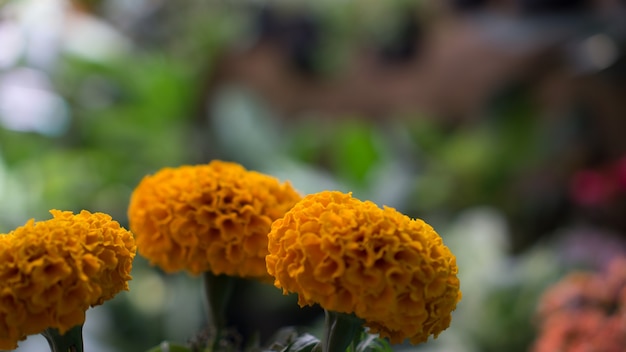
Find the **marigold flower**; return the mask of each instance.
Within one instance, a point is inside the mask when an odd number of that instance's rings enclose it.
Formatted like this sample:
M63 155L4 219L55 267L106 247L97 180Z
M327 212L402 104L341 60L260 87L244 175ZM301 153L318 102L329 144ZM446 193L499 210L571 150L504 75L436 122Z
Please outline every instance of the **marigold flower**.
M300 306L318 304L327 310L345 313L353 313L364 320L370 331L389 338L392 343L399 343L408 338L414 344L426 341L431 334L435 337L450 325L452 312L461 298L456 259L433 228L421 220L411 219L392 208L379 208L373 202L356 200L351 195L333 191L326 191L305 197L280 219L273 223L269 237L269 254L266 259L268 272L275 277L275 285L285 293L294 292L298 294Z
M189 166L163 169L153 175L145 177L133 192L128 212L131 229L136 236L139 252L150 260L151 264L160 266L166 272L185 270L195 275L208 271L218 274L269 279L265 265L265 257L267 253L267 234L273 221L281 216L301 198L289 183L280 184L277 179L254 171L248 171L238 164L220 161L213 161L207 165Z
M131 233L123 228L107 214L83 211L76 215L70 212L51 210L54 219L36 222L32 219L23 226L6 235L0 235L0 349L14 349L18 341L29 335L39 333L48 328L57 328L61 334L77 325L84 323L86 310L91 306L98 305L111 298L120 291L129 289L127 281L131 279L130 273L136 250L134 238Z

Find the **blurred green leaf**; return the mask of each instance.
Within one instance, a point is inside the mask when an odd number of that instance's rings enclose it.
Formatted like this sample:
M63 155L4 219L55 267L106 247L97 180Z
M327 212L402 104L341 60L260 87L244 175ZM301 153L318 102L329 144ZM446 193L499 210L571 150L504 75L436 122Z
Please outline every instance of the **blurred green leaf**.
M320 340L316 337L308 333L305 333L299 336L297 330L293 327L290 326L282 328L275 333L271 339L271 345L262 351L267 352L273 352L277 351L284 352L310 352L313 348L319 344Z
M160 344L159 345L154 347L147 351L148 352L193 352L190 348L183 345L166 341L165 341Z
M320 125L317 121L305 120L294 126L293 126L289 136L291 142L288 149L291 157L303 162L310 164L314 164L320 162L323 156L323 149L326 142L324 136L324 131L320 129Z
M297 339L286 347L280 352L310 352L318 345L320 341L315 336L305 333L297 338Z
M13 131L1 128L0 129L0 155L7 166L11 167L25 160L39 156L47 151L56 147L56 140L38 134Z
M360 185L364 184L369 172L381 157L378 144L379 142L379 137L373 127L365 122L356 120L354 121L346 122L338 127L335 132L330 148L330 157L335 171L341 176Z

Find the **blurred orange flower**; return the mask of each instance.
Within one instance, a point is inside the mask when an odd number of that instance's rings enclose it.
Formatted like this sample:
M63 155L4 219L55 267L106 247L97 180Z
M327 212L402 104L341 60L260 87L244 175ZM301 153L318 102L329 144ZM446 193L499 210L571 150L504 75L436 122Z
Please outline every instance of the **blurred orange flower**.
M583 272L575 272L571 273L545 291L540 301L537 311L537 320L539 327L538 336L530 350L536 352L546 352L559 351L570 352L583 351L616 352L623 351L626 344L626 258L617 258L611 262L607 271L603 273Z
M84 323L86 310L91 306L99 305L116 295L119 291L128 289L128 283L136 250L135 241L131 233L123 228L107 214L83 211L76 215L52 209L53 219L36 222L32 220L8 234L0 236L0 349L14 349L19 341L29 335L39 333L48 328L57 328L61 334L77 325Z
M362 202L348 194L332 191L326 191L305 197L280 219L273 223L269 237L269 254L266 259L268 272L275 277L275 285L285 293L294 292L298 294L300 306L319 303L324 309L344 313L353 313L365 321L371 332L390 338L392 343L399 343L408 338L414 344L426 341L431 334L436 337L450 325L452 312L461 298L456 259L433 228L421 220L414 220L389 207L382 209L369 201Z
M189 166L163 169L153 175L145 177L133 192L128 212L131 229L136 236L140 254L148 258L153 265L157 265L168 273L185 270L195 275L208 271L218 274L269 279L265 264L265 257L267 253L267 234L273 221L281 216L301 198L289 183L280 184L277 179L254 171L248 171L239 164L214 160L207 165Z

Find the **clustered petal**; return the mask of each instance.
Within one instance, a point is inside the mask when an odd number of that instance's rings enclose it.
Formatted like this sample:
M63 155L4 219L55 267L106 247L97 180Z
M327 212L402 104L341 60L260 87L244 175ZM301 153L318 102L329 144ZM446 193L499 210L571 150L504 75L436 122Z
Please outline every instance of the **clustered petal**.
M128 213L131 228L136 237L140 253L168 273L185 270L194 275L208 271L219 274L265 279L269 279L265 266L265 257L267 253L267 234L273 221L281 216L301 198L288 182L282 184L275 178L256 172L247 170L239 164L220 161L214 161L206 165L188 166L162 169L155 174L144 178L133 192Z
M587 272L572 272L546 290L540 300L537 310L537 321L539 329L537 338L530 350L534 352L563 351L591 351L614 352L623 351L626 344L626 258L616 258L611 263L606 271L601 273Z
M12 349L17 346L17 342L29 335L39 333L48 328L56 328L62 333L77 325L84 323L86 310L90 307L101 304L123 290L128 290L128 283L136 250L135 241L132 234L123 228L107 214L83 211L75 215L71 212L52 210L53 219L36 222L32 220L8 234L0 234L0 349Z
M408 338L414 344L426 341L431 334L435 337L450 325L452 312L461 298L456 259L433 228L421 220L412 219L389 207L382 209L369 201L361 201L341 192L325 191L305 197L280 219L273 222L269 238L269 254L266 259L268 272L275 277L275 285L285 293L294 292L298 294L300 307L317 303L327 310L354 314L364 320L370 331L389 338L392 343L399 343Z

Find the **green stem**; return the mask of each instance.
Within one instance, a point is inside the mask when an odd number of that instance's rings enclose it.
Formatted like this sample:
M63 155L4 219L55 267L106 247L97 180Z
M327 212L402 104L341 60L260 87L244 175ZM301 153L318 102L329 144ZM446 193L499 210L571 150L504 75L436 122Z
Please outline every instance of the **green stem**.
M325 310L325 318L324 331L321 343L322 352L345 352L348 346L349 346L354 342L356 337L363 331L363 321L353 314L349 314L341 313Z
M53 328L48 328L41 333L47 340L51 350L51 352L84 352L82 336L82 323L68 330L65 334L61 335L57 329Z
M206 298L207 308L209 312L209 321L213 328L215 333L214 337L213 346L211 351L217 351L221 337L221 336L226 326L226 310L234 288L235 278L227 275L216 275L208 271L203 274L204 282L204 286Z

